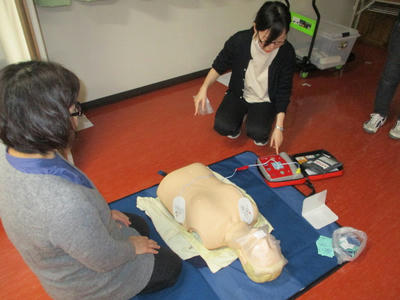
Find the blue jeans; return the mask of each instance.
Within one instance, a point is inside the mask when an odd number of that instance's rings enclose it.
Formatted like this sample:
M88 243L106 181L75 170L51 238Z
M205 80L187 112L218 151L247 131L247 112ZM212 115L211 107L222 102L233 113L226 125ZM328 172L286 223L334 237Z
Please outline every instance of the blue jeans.
M374 112L379 114L383 116L387 116L389 112L391 101L392 101L398 85L400 81L400 19L398 18L394 26L390 39L388 47L388 54L385 66L378 85L375 101L374 108ZM400 121L400 116L398 118Z

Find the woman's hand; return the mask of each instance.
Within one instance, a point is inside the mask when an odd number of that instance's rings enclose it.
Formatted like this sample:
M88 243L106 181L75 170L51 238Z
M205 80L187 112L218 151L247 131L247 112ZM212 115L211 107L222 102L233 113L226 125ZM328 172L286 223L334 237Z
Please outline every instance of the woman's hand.
M213 68L211 68L206 77L202 85L199 90L198 94L194 96L195 114L196 115L198 115L201 109L204 111L206 107L206 103L208 87L212 85L217 79L220 76L218 72Z
M112 219L113 219L118 223L120 227L122 226L121 223L126 226L128 227L131 223L128 216L127 216L121 212L117 210L111 210L111 215Z
M195 96L194 97L195 113L193 114L198 115L200 110L205 110L206 101L207 97L207 89L201 87L197 95Z
M130 236L129 239L135 248L136 252L137 255L142 254L149 253L156 254L158 253L157 249L160 249L160 246L153 240L152 240L145 236Z
M280 129L276 128L275 128L271 136L270 147L271 147L275 148L276 154L279 154L279 148L282 144L283 140L283 133Z

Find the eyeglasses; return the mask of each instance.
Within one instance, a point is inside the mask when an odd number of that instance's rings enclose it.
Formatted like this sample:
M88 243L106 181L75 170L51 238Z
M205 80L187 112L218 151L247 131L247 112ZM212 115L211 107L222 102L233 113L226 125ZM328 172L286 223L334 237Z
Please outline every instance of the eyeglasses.
M264 41L260 38L259 33L259 31L257 31L257 35L259 43L262 48L267 47L272 44L273 45L279 47L283 45L286 41L286 39L282 41L275 41L269 42L271 43L267 46L264 46L266 38Z
M70 114L71 117L80 116L82 116L82 107L80 103L78 102L77 102L73 105L75 105L75 112L71 113Z

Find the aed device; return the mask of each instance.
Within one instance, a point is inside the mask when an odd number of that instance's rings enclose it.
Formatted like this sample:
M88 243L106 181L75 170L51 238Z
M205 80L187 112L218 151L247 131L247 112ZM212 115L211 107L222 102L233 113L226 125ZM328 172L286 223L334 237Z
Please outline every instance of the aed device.
M301 153L290 156L286 153L282 152L278 155L270 155L257 158L257 165L259 170L265 179L268 186L273 187L277 187L302 184L312 185L310 181L325 179L326 178L339 176L343 174L343 165L331 154L327 150L319 150Z
M289 185L303 184L306 180L303 174L300 169L300 164L293 161L287 153L282 152L278 155L270 155L258 158L257 163L259 170L265 179L266 183L271 187L277 187Z

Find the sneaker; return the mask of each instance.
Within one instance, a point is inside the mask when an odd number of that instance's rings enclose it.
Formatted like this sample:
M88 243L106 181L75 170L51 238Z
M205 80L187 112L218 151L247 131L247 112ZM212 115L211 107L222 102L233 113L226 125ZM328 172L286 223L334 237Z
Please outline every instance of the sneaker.
M268 140L267 140L264 142L258 142L255 140L254 139L254 144L258 146L265 146L268 142Z
M232 139L236 139L241 135L241 131L239 129L239 132L235 135L227 135L228 138Z
M376 133L379 128L382 127L386 120L386 117L382 117L380 114L376 113L372 113L371 115L370 113L370 120L365 122L364 121L363 128L367 133Z
M400 139L400 119L398 120L397 120L396 124L389 132L389 136L394 139Z

